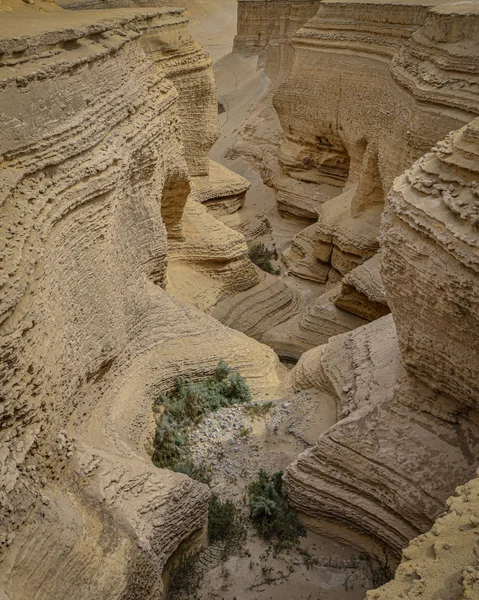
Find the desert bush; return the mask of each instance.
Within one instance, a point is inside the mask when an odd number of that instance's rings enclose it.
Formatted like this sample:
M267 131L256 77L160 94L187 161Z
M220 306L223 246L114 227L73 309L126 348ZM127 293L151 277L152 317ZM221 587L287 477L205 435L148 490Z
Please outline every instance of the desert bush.
M268 249L263 242L258 242L253 244L249 248L248 255L251 261L261 269L266 272L273 274L278 275L282 272L278 269L275 269L272 264L271 261L272 258L277 259L277 252L273 250Z
M257 532L263 539L271 541L280 546L290 546L298 543L300 537L306 535L305 529L299 522L296 512L289 507L283 487L281 471L270 475L261 469L256 480L248 488L250 516Z
M208 519L208 537L210 543L219 542L224 542L223 551L223 559L225 559L234 551L239 551L246 536L246 528L240 513L233 502L229 500L223 501L213 494L209 502Z
M269 412L273 405L273 402L269 401L261 404L252 404L244 407L243 412L253 420L263 417Z
M198 600L197 592L203 578L203 574L199 562L201 551L198 552L184 553L179 560L171 574L168 586L167 600Z
M178 462L172 469L174 472L181 473L188 475L189 477L198 481L209 485L211 481L212 477L211 470L206 463L196 464L187 456L182 462Z
M191 463L187 446L188 431L190 427L200 422L205 415L222 407L229 406L233 404L249 402L251 398L250 391L243 377L228 367L224 361L220 360L214 376L199 382L178 378L175 385L175 390L169 394L161 393L154 402L154 411L161 414L158 420L154 441L153 463L158 467L174 469L179 464Z

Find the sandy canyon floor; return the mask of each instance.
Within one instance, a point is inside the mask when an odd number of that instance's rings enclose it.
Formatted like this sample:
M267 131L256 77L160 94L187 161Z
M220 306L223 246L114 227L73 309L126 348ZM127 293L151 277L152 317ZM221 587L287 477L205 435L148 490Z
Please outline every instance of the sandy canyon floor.
M252 527L248 525L247 538L241 550L222 562L218 547L210 546L201 555L198 568L204 577L195 598L234 600L362 600L366 590L375 586L377 574L367 557L331 539L309 532L296 548L278 551L258 537ZM256 397L255 402L272 404L266 415L252 416L242 407L224 408L213 414L191 435L192 450L197 462L210 465L212 471L211 490L222 499L231 499L248 520L247 488L262 468L270 473L285 469L306 447L314 445L318 435L336 422L336 408L328 397L311 390L296 394L286 392L282 398ZM235 21L228 3L222 3L218 15L226 25L220 33L217 20L214 30L208 24L210 20L193 19L192 30L212 55L220 105L220 137L211 152L211 158L251 181L244 208L232 215L219 218L234 228L254 229L258 221L266 219L270 227L253 238L275 247L280 255L290 244L293 237L310 222L281 216L278 211L274 191L263 183L260 173L241 157L235 157L231 150L236 140L240 138L254 111L262 111L261 138L273 140L280 127L270 99L270 81L259 66L257 57L229 53ZM284 264L279 259L274 266L282 271L280 276L300 294L303 306L322 293L326 286L287 275Z
M294 548L277 551L272 545L260 539L251 526L248 526L247 537L241 550L224 561L220 560L220 547L209 546L200 557L200 568L204 577L196 598L201 599L294 600L362 600L366 590L374 586L376 572L366 557L341 544L311 532ZM210 464L212 472L211 490L222 499L232 500L247 520L247 488L262 468L270 473L283 469L294 460L301 451L314 444L317 435L332 425L336 419L336 409L330 400L313 389L271 400L267 397L254 399L258 405L272 405L264 416L251 415L247 408L239 406L221 409L207 418L191 436L193 452L196 462Z

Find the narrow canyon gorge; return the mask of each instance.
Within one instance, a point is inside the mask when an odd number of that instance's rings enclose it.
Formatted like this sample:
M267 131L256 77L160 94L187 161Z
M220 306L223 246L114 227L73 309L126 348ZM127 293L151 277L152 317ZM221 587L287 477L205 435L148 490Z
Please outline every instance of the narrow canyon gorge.
M56 0L0 0L0 600L479 600L479 0Z

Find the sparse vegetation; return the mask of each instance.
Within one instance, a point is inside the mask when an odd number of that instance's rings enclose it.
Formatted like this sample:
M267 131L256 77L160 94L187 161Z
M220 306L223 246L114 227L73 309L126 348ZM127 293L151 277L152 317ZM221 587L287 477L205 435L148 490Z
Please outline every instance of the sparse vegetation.
M161 414L157 426L155 435L153 461L156 466L164 468L176 469L180 468L182 472L193 471L186 442L189 428L200 422L205 415L222 407L238 403L249 402L251 398L248 386L242 376L228 367L224 361L220 360L214 376L200 382L179 378L176 382L176 389L170 394L161 393L154 403L154 411Z
M211 496L208 509L208 539L210 544L222 544L221 560L225 561L232 553L240 551L246 536L246 528L241 515L234 503L229 500L223 501L215 495ZM167 596L168 600L199 600L198 591L204 576L205 568L201 559L208 550L204 548L200 550L182 554L175 566L170 577ZM227 572L223 566L223 577L227 578Z
M235 551L239 551L246 536L246 528L240 513L234 503L230 500L222 501L215 494L210 499L208 515L208 537L210 543L219 542L224 542L223 557L224 559Z
M243 426L240 430L238 436L241 438L248 437L251 433L252 429L249 427L247 427Z
M385 561L380 561L376 559L373 560L369 554L360 554L360 560L366 563L371 581L374 588L380 587L389 581L394 577L394 570L390 566L385 552Z
M184 461L178 463L174 466L172 470L176 472L185 474L189 476L189 477L198 481L209 485L211 481L212 477L211 469L206 463L196 464L187 456Z
M181 600L185 599L194 600L198 598L197 592L203 578L203 574L199 566L199 557L202 551L183 554L174 568L169 581L167 598L170 600Z
M300 537L306 535L306 531L299 522L296 512L289 507L286 496L284 492L281 471L270 475L261 470L257 479L249 486L248 492L250 511L250 516L259 535L265 540L272 541L278 546L284 547L293 545L298 543Z
M263 242L258 242L251 245L248 252L250 260L262 270L271 274L279 275L282 272L278 269L275 269L271 263L271 259L277 260L278 256L276 251L268 249Z
M273 405L273 402L267 402L262 404L253 404L243 407L243 412L247 415L254 420L254 419L264 417L269 411Z

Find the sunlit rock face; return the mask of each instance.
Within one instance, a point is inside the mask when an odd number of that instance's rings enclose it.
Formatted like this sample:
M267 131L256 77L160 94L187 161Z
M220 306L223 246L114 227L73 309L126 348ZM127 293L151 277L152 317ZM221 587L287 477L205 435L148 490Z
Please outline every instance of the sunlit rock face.
M202 206L189 197L192 179L209 173L208 151L217 135L217 101L209 59L188 34L181 9L66 12L47 3L33 6L19 3L0 13L0 155L0 226L2 239L0 373L2 389L1 417L0 506L1 535L0 594L10 600L161 597L163 566L182 541L200 536L206 521L208 489L182 475L154 468L150 459L154 422L151 409L152 388L170 389L178 375L201 377L211 373L221 357L240 369L257 389L276 385L278 361L270 350L178 301L165 291L168 281L168 254L186 239L185 215ZM238 260L246 255L245 243L236 241Z
M325 529L380 554L384 548L398 555L412 537L429 529L457 485L474 476L478 465L479 422L477 399L479 306L478 301L479 243L476 187L478 178L479 120L448 136L395 181L388 196L381 232L382 277L392 314L349 333L332 338L329 343L305 353L292 373L296 388L316 387L336 398L339 421L319 438L317 445L299 457L288 470L287 483L291 501L314 527ZM461 542L460 561L450 561L447 554L436 554L447 573L444 585L452 590L449 598L463 598L462 592L473 584L462 581L462 570L474 544L470 536L466 545ZM418 556L418 578L423 581L424 597L435 597L437 568L424 560L425 545L438 534L433 527L432 534L413 542L404 559ZM385 590L407 590L405 575L417 562L398 570L398 582ZM444 519L447 536L457 536L462 524L451 515ZM370 598L392 598L388 591ZM475 494L475 482L467 485L468 493ZM473 519L474 507L466 510Z

